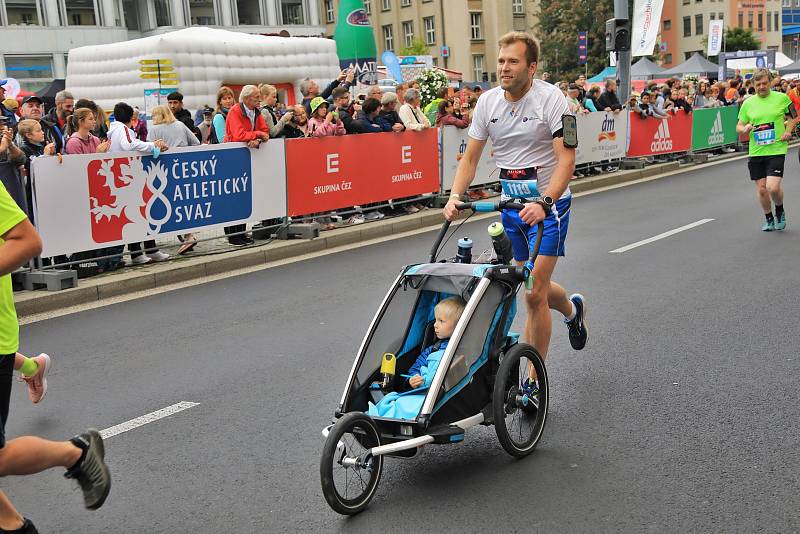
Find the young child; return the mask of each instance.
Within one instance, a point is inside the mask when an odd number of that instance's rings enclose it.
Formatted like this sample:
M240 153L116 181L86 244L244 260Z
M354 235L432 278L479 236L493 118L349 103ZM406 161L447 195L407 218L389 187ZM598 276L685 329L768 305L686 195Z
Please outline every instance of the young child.
M435 321L434 325L437 341L422 351L410 369L408 383L412 390L402 393L390 392L376 405L369 403L368 415L390 418L411 420L417 417L424 401L425 395L420 389L430 387L442 356L465 307L465 302L459 297L450 297L438 303L434 310Z

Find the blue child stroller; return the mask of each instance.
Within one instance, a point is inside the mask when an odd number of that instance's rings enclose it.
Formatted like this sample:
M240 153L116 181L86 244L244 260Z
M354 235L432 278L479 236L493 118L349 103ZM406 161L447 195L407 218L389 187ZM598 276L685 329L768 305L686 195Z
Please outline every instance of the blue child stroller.
M326 501L338 513L352 515L365 509L375 494L381 476L384 456L411 458L426 444L453 444L463 440L466 429L479 424L494 425L500 444L511 455L522 458L532 452L542 436L548 409L548 383L544 363L534 347L518 341L518 335L508 332L516 311L516 295L521 285L529 281L541 238L542 224L526 266L515 266L497 262L474 264L435 262L439 247L449 227L449 222L445 222L432 249L430 262L404 267L384 298L360 346L335 415L335 423L323 429L325 440L320 466L321 484ZM446 347L434 358L437 366L424 387L402 392L405 381L402 377L414 363L421 350L436 341L433 331L434 307L439 301L452 296L462 296L466 306ZM386 395L402 397L403 409L392 411L393 417L369 415ZM479 202L461 204L458 208L485 211L523 208L522 204L504 201L499 203ZM538 379L538 392L527 396L521 384L531 375Z

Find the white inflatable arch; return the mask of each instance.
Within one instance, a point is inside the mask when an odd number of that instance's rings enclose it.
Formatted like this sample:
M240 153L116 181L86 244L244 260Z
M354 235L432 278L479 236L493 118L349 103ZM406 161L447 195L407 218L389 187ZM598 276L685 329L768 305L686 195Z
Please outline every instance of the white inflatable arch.
M85 98L93 100L102 108L110 111L116 103L123 101L144 110L144 90L158 88L157 80L141 78L141 60L161 59L171 61L178 78L177 88L184 96L184 107L193 110L205 105L215 106L216 92L223 85L241 86L247 84L267 83L293 89L295 100L300 101L299 83L306 78L314 79L323 86L338 75L339 66L335 42L329 39L314 38L263 36L203 27L194 27L125 42L76 48L69 51L66 86L76 99Z

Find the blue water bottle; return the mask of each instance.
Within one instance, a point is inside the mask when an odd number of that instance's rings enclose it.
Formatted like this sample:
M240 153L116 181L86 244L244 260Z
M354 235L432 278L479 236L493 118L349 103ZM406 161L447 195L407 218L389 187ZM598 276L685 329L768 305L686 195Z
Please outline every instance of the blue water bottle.
M472 249L473 243L471 239L467 237L458 240L458 246L456 258L456 262L461 263L470 264L472 261Z

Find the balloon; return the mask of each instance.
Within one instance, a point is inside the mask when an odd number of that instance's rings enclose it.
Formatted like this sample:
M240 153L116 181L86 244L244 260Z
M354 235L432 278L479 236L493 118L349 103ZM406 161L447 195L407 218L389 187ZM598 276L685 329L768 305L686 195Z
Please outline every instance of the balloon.
M7 98L15 98L19 93L21 88L19 82L14 78L7 78L7 83L3 86L5 90L5 94Z
M381 59L389 74L400 84L403 80L402 71L397 57L394 52L386 50L382 55Z

